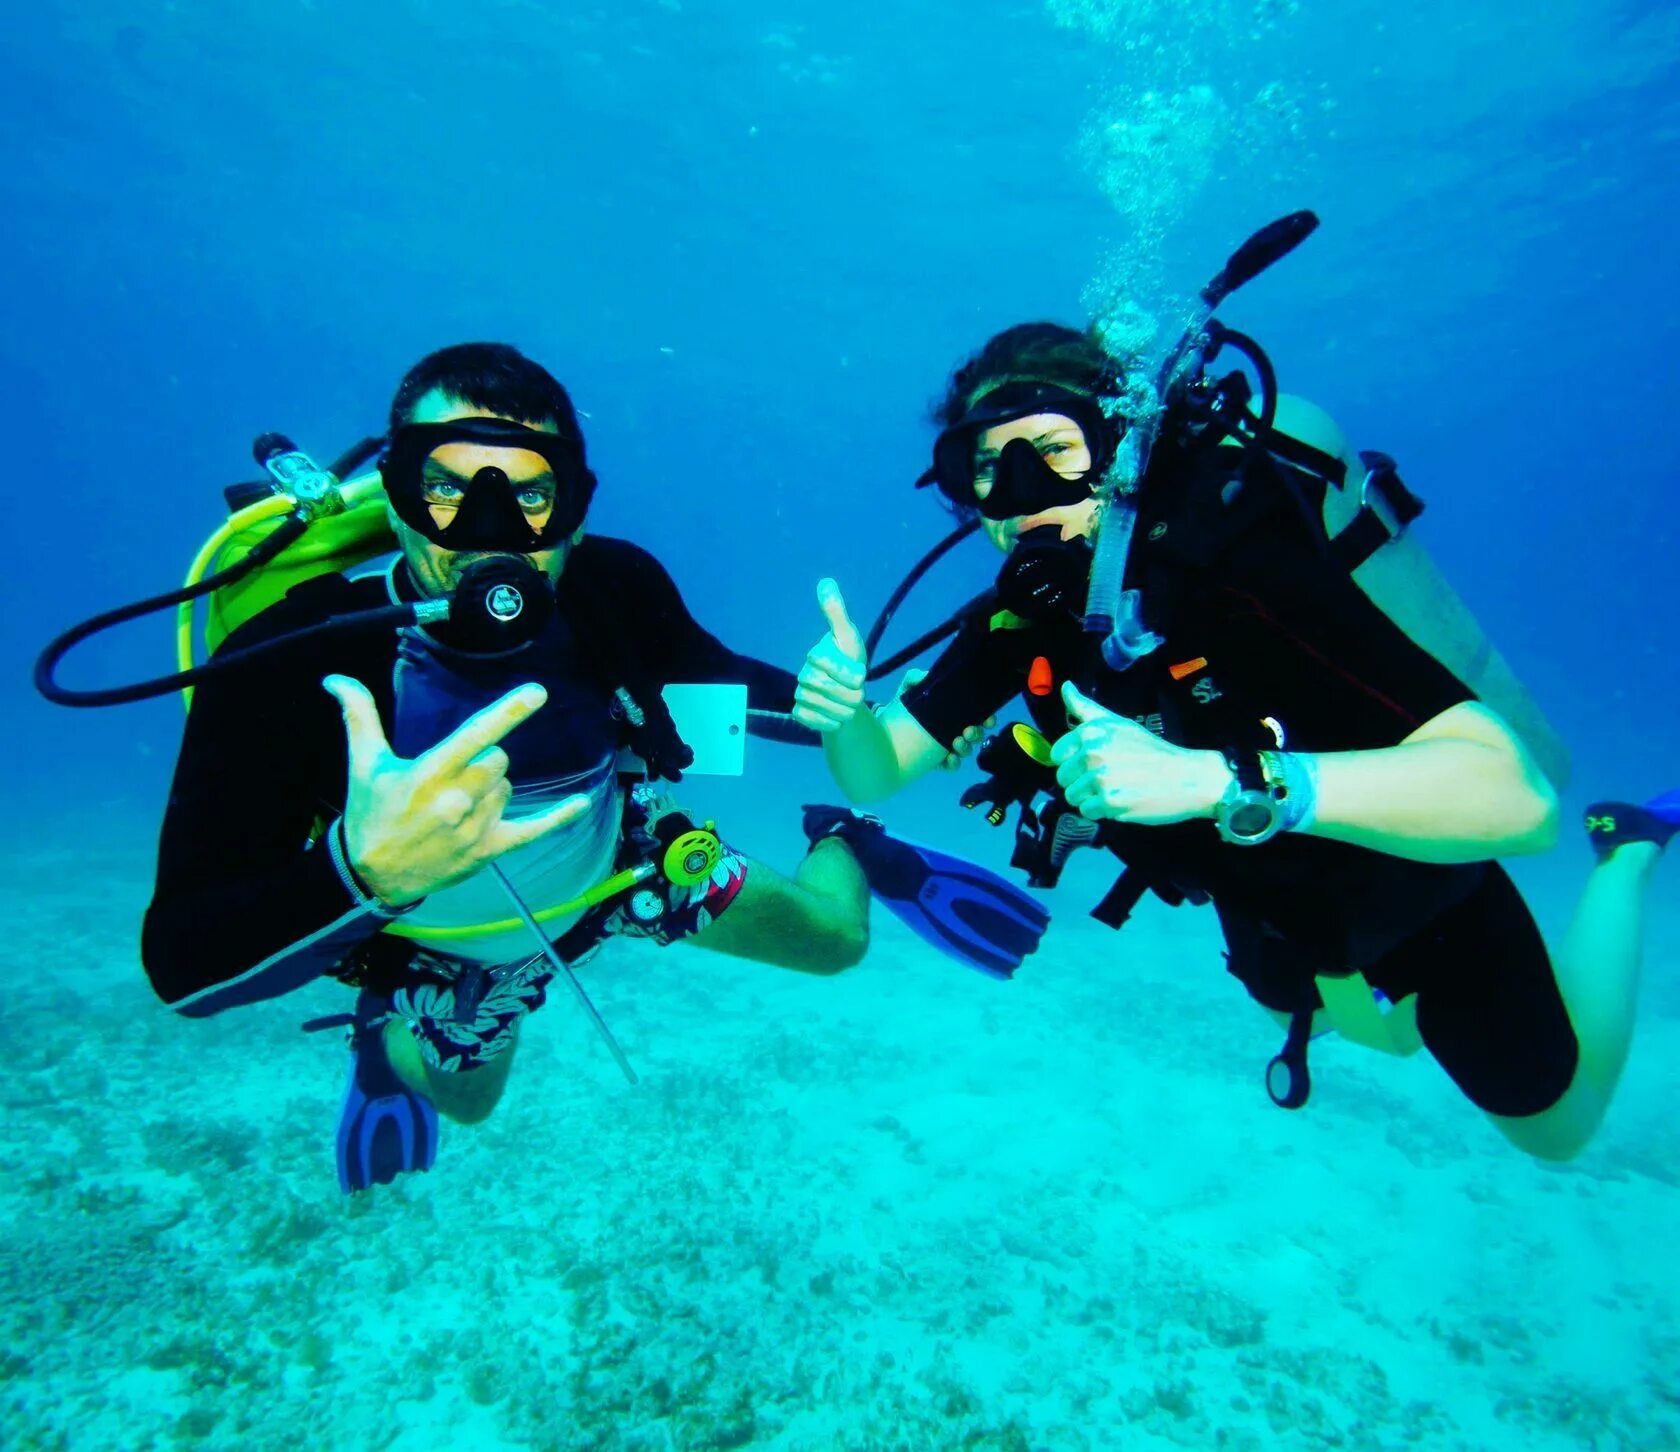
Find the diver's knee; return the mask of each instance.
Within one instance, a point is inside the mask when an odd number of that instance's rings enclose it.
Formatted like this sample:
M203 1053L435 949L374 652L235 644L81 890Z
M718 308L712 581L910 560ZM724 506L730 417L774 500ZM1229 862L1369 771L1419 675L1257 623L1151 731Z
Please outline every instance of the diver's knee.
M441 1085L433 1078L432 1101L439 1114L456 1124L473 1125L487 1120L498 1104L505 1088L505 1076L498 1076L494 1083L479 1085L470 1082L470 1075L457 1074L449 1076L449 1083Z
M428 1068L428 1096L440 1114L454 1123L465 1125L481 1123L491 1115L505 1092L513 1056L511 1048L477 1068L449 1073Z
M494 1097L484 1101L458 1102L453 1103L434 1099L434 1104L440 1115L453 1123L463 1125L475 1125L489 1119L501 1097L499 1091Z
M813 946L815 951L808 963L810 970L824 976L834 976L858 964L866 954L869 944L869 933L867 923L841 927L817 939Z
M1566 1099L1536 1114L1515 1118L1491 1117L1495 1125L1514 1146L1535 1160L1550 1164L1566 1164L1579 1157L1593 1139L1602 1120L1602 1113L1584 1113L1580 1103L1570 1103Z
M1560 1141L1547 1141L1536 1144L1518 1144L1531 1158L1543 1163L1557 1165L1567 1164L1578 1158L1595 1137L1592 1131Z

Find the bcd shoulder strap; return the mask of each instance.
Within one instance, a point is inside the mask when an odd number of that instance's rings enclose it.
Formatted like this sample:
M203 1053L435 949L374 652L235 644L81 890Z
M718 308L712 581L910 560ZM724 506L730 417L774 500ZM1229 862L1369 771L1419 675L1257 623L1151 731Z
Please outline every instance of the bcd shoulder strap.
M662 693L665 683L645 664L639 646L625 622L630 618L621 598L621 582L612 571L593 568L588 555L580 550L568 561L557 588L557 606L572 626L580 650L597 676L614 694L615 709L623 718L627 743L654 776L675 782L692 762L694 753L681 738Z

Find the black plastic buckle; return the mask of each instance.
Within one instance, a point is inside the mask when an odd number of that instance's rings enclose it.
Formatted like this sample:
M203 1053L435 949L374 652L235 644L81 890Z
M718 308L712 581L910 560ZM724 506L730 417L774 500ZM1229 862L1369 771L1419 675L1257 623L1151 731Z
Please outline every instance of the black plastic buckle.
M1407 487L1398 475L1396 462L1389 456L1377 451L1362 451L1360 457L1367 471L1360 490L1360 510L1374 517L1391 540L1400 538L1424 510L1424 502Z

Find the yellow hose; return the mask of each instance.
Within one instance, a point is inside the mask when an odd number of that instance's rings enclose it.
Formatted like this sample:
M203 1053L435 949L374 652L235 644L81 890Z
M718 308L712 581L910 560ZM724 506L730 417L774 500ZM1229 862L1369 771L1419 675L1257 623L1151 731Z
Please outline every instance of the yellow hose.
M533 918L540 924L579 910L592 907L616 895L652 874L652 868L645 864L640 867L625 869L576 897L533 913ZM386 924L383 931L397 937L430 941L458 941L479 937L486 937L519 929L524 925L518 917L479 924L432 927L416 926L400 921Z

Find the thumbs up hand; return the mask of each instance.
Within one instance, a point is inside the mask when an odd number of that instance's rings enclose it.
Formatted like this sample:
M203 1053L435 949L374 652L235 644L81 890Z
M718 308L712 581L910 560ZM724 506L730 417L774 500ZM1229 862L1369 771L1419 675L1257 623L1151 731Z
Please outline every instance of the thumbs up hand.
M868 658L860 635L847 613L838 585L832 578L821 579L817 588L818 603L829 625L829 632L812 648L798 677L793 715L802 724L823 734L836 732L853 718L863 703Z
M1067 682L1063 688L1063 700L1073 724L1054 744L1051 757L1068 804L1089 820L1108 820L1143 825L1162 825L1210 815L1232 776L1220 752L1191 750L1169 743L1140 724L1109 711Z

